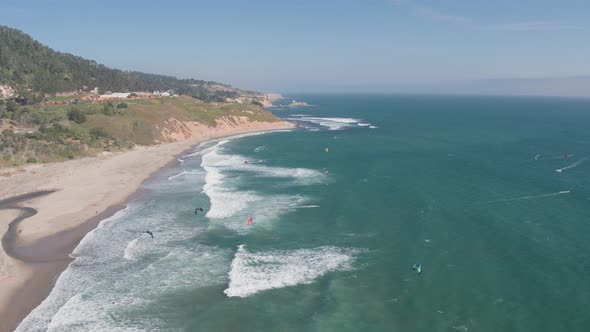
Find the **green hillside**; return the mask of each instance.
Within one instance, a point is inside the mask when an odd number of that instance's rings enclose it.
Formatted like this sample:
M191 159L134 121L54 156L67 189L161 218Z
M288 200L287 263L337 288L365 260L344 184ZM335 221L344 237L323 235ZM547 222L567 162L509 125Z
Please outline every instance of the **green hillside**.
M26 97L29 103L39 102L47 96L61 92L98 88L103 92L108 91L126 92L135 91L160 91L173 90L177 93L191 96L206 101L223 101L228 97L233 97L242 91L219 83L190 79L182 80L167 76L125 71L109 68L94 61L85 59L71 54L57 52L35 40L21 31L4 26L0 26L0 84L10 86L18 95Z
M51 162L93 155L105 151L120 151L139 145L149 145L186 138L192 133L189 124L199 123L212 128L220 123L232 123L237 119L270 122L279 120L262 107L263 95L212 82L193 80L179 80L172 77L116 70L73 55L56 52L17 30L0 26L0 87L4 92L0 91L0 167L20 165L26 163ZM154 94L143 95L131 94L124 99L99 99L97 95L89 92L97 86L101 91L127 92L175 90L175 96L156 98ZM56 92L76 92L74 96L55 96ZM239 103L227 103L225 99L239 97ZM7 89L11 93L11 97L1 98Z
M189 97L154 99L136 99L113 102L65 106L47 105L16 106L13 111L3 111L0 104L0 167L20 165L26 163L42 163L59 161L86 156L91 156L104 151L121 151L137 145L151 145L174 140L167 133L173 132L177 133L190 132L190 128L182 127L181 123L196 122L212 127L217 126L217 121L221 119L232 121L238 117L246 118L250 121L273 122L280 120L257 104L203 103Z

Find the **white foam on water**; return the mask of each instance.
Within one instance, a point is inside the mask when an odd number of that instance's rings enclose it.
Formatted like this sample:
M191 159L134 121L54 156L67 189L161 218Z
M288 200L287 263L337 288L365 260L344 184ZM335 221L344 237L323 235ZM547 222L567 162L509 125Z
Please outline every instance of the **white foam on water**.
M183 156L183 158L191 157L195 156L202 155L203 151L207 149L202 149L201 151L201 149L197 151Z
M229 259L223 258L228 256L228 250L223 250L202 246L191 249L183 248L174 248L166 255L142 269L125 269L120 277L114 276L108 276L106 281L97 279L94 283L85 285L65 301L50 318L45 328L38 330L59 331L79 330L88 331L142 331L166 328L166 322L147 316L142 316L139 325L136 320L131 327L125 326L116 320L117 315L127 310L140 309L150 304L157 298L180 291L222 284L226 281L227 267L230 263ZM75 283L79 281L70 276L69 281Z
M292 130L290 129L278 129L276 130L271 130L258 132L246 133L218 139L213 139L199 144L196 151L192 153L182 156L182 158L197 156L204 155L208 153L212 150L217 148L219 145L223 145L229 142L234 139L246 137L255 136L271 133L280 132L287 132ZM207 148L203 148L204 146L214 144Z
M367 123L359 123L356 125L364 127L369 126L371 126L371 124Z
M579 165L584 162L587 158L584 158L568 166L564 167L560 169L555 169L557 170L555 171L560 173L566 170L577 167Z
M248 215L254 217L254 226L266 226L277 220L280 216L290 212L295 211L297 207L308 202L308 198L303 196L295 195L274 195L270 196L266 196L260 203L253 206L246 210ZM239 225L243 225L242 220Z
M206 172L194 170L195 174L203 174L210 179L191 178L191 181L169 181L165 178L145 184L153 191L153 200L130 203L128 207L100 223L98 227L86 235L71 255L75 259L60 276L49 296L22 322L17 331L132 331L169 329L164 320L142 313L147 306L152 306L154 301L175 292L226 284L228 271L233 259L231 250L187 241L208 230L206 223L187 223L179 218L179 211L187 207L187 194L196 192L195 182L214 187L206 190L219 190L218 195L226 195L227 201L249 202L243 206L217 206L218 211L225 208L244 211L244 215L252 214L255 218L253 226L246 226L245 218L223 220L233 228L250 230L272 225L278 215L292 210L307 203L307 197L288 195L266 195L253 191L236 191L231 182L244 174L224 174L224 171L243 168L243 156L222 155L219 149L230 140L223 140L190 155L203 156ZM286 177L296 183L298 177L311 175L304 169L269 168L263 165L248 165L248 172L256 176ZM131 322L126 317L127 312L140 313ZM153 232L155 239L141 232L147 228ZM185 165L191 162L183 157ZM176 202L176 196L184 198ZM181 175L188 176L192 170Z
M251 203L260 201L264 198L257 195L253 192L242 192L232 189L225 189L220 186L215 185L221 181L209 181L204 187L205 193L209 196L211 205L209 210L206 214L206 217L216 219L228 218L233 216L238 212L243 210ZM211 178L210 174L214 175L214 173L208 173L207 178Z
M203 191L210 199L211 206L205 217L210 218L225 218L233 216L234 214L243 209L250 203L262 199L258 196L254 192L238 191L235 188L224 186L224 180L226 176L222 172L224 169L242 166L245 158L235 155L224 155L219 153L220 147L229 141L223 140L216 145L210 148L208 152L203 156L201 165L206 172L205 183L203 187Z
M318 278L330 272L352 269L353 256L359 251L354 249L346 249L329 246L320 247L311 249L279 250L260 252L248 252L244 245L240 245L231 264L228 287L223 292L229 297L246 297L261 291L298 285L312 283Z
M178 174L171 176L167 179L170 181L176 178L186 175L197 175L202 174L202 171L198 170L193 170L195 171L183 171Z
M162 215L154 216L153 220L146 220L145 215L135 216L127 214L124 218L132 218L125 223L143 230L149 224L154 233L155 241L148 235L137 236L141 231L128 229L113 220L109 223L101 223L102 227L93 231L93 236L85 237L75 251L75 260L59 277L51 293L20 325L18 331L117 331L152 330L162 323L143 316L140 326L135 322L131 328L114 319L121 311L140 309L156 299L175 291L222 284L226 281L227 267L230 263L230 250L202 245L195 245L191 248L179 247L178 242L195 236L195 231L178 224L170 225ZM134 264L139 258L154 260L147 266ZM164 226L160 227L156 226L159 219ZM130 241L125 239L132 235L136 236Z
M371 129L375 129L379 128L379 127L372 125L368 127Z
M155 279L149 282L157 283L158 289L154 289L155 292L169 292L184 289L195 289L193 288L225 283L226 277L227 267L230 262L228 256L232 250L200 245L193 248L174 248L165 256L147 266L144 270L137 272L134 277L138 280L146 277ZM164 270L168 275L162 276ZM121 287L129 287L129 285L125 285ZM142 291L143 287L137 290ZM172 268L174 272L169 272Z
M533 196L525 196L513 198L503 199L488 201L487 203L509 202L514 201L525 200L555 196L572 193L568 190L566 191L561 191L553 193L539 195Z
M285 184L308 185L323 182L325 178L320 171L303 168L272 167L257 163L244 164L248 157L237 155L223 154L223 146L228 140L219 142L216 146L209 148L207 153L203 155L201 165L206 172L203 192L209 197L211 206L205 217L216 219L224 219L234 216L239 213L244 213L250 207L250 215L265 210L264 206L269 206L278 211L282 212L293 208L293 204L298 204L306 200L302 197L293 195L281 195L265 196L254 190L238 190L233 182L240 178L237 174L231 175L227 172L248 173L255 177L284 178L291 180ZM264 202L264 205L256 203ZM256 209L252 208L257 205Z
M244 172L245 171L255 172L254 176L265 177L290 178L296 182L300 184L310 184L322 182L325 178L320 171L303 168L295 168L273 167L261 165L256 165L252 166L243 168Z
M351 118L337 118L319 117L315 117L303 116L305 117L293 118L289 118L289 120L297 121L301 121L313 123L321 126L326 127L330 130L340 130L345 128L350 127L360 122L362 120Z
M254 152L258 152L256 153L266 150L266 147L264 146L259 146L255 148L254 151Z
M99 306L95 306L90 299L85 298L84 294L80 293L70 298L63 307L60 308L56 314L52 317L45 330L48 331L123 331L127 332L136 331L144 331L144 329L120 325L114 320L113 312L115 306L109 302ZM91 306L93 311L88 310Z
M321 206L317 205L306 205L302 206L298 206L297 208L301 209L302 208L318 208Z
M57 330L49 328L53 315L59 311L67 302L71 298L77 294L82 293L86 285L83 277L79 278L77 271L87 267L102 266L110 259L98 256L102 254L110 255L109 247L99 251L95 250L95 243L99 244L102 239L101 234L107 230L117 221L141 210L137 205L130 204L127 208L119 211L109 218L101 221L99 225L82 239L71 255L74 260L63 273L59 276L54 287L48 297L23 320L15 331L38 331Z
M142 249L145 245L143 240L148 240L141 237L139 237L129 242L125 248L123 255L124 259L129 260L133 260L138 256ZM152 240L150 235L146 234L149 238L149 240Z
M156 297L149 297L145 290L153 290L163 294L176 285L180 287L198 286L203 282L223 285L230 260L227 250L217 255L218 249L202 246L168 258L159 258L156 264L163 264L162 268L145 271L138 270L143 264L135 265L140 258L144 262L166 256L185 240L193 237L206 229L174 222L177 217L178 208L173 202L157 206L155 201L131 202L127 208L102 221L97 228L86 235L70 256L75 259L59 277L49 296L20 324L18 331L111 330L129 330L116 324L112 326L113 321L102 315L103 310L118 312L111 307L111 302L134 304L148 303ZM148 228L154 232L155 240L142 231ZM217 257L218 263L214 260L204 257L208 253ZM188 278L190 268L199 278ZM150 325L144 325L141 330L151 330ZM215 276L208 275L209 271L217 271Z
M353 118L340 118L322 117L304 117L302 118L306 120L323 121L327 121L341 123L353 124L354 123L359 123L361 120Z
M255 232L260 228L266 228L273 227L279 218L283 215L296 210L300 206L308 201L307 197L295 195L274 195L270 196L259 196L259 199L255 200L244 206L230 217L223 216L218 218L211 218L223 221L223 227L231 229L241 234L245 234L251 232ZM252 216L254 220L252 225L247 225L247 218Z
M89 264L102 263L109 259L111 255L114 256L119 256L118 249L116 246L110 246L101 248L100 252L97 252L96 248L100 246L101 238L101 234L104 232L108 232L118 221L129 217L144 210L144 206L134 203L129 203L126 208L116 212L114 215L101 221L95 229L87 233L70 255L74 260L70 265L85 265ZM117 239L115 236L111 240ZM101 253L103 257L100 256Z
M250 203L261 200L263 198L253 192L243 191L239 191L234 188L228 188L223 185L223 181L225 177L217 167L203 167L207 172L205 179L206 183L203 187L203 190L210 200L211 205L209 210L206 214L206 217L211 218L225 218L230 217L239 211L244 209Z

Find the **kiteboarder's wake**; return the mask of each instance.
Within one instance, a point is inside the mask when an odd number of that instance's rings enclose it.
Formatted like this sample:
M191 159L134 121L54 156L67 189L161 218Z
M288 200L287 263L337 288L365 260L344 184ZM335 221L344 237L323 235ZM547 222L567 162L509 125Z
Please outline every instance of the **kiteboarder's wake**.
M568 190L569 191L561 191L553 193L540 195L534 196L527 196L519 197L515 198L503 199L489 201L486 203L491 203L508 202L512 201L525 200L539 198L555 196L559 195L568 194L572 192Z
M570 165L560 169L555 169L557 170L555 171L560 173L566 170L576 167L587 159L588 158L583 158L573 164Z

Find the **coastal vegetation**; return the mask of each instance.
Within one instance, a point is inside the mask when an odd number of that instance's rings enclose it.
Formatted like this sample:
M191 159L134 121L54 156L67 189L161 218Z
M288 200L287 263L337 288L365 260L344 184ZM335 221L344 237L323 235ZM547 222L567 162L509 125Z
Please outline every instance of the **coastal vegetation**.
M5 102L0 104L0 166L13 166L29 163L58 161L93 155L105 151L117 151L131 148L136 145L150 145L171 140L165 133L183 132L183 123L198 123L215 128L221 120L230 121L240 118L250 121L272 122L279 120L257 104L201 103L190 97L177 98L141 99L128 100L115 104L111 102L65 106L57 105L33 105L8 107Z
M0 167L20 165L26 163L51 162L93 155L103 152L125 150L137 145L150 145L190 137L191 125L198 124L214 127L221 123L237 125L236 121L279 121L271 113L264 110L263 105L268 102L263 94L239 89L221 83L191 79L178 79L173 77L112 69L91 60L52 50L21 31L0 25Z
M24 103L30 104L42 101L65 92L95 90L99 93L110 91L128 92L137 91L163 91L172 90L176 93L190 96L208 102L220 102L244 93L253 93L215 82L191 79L178 79L174 77L113 69L109 68L94 61L70 54L58 52L40 43L21 31L0 25L0 86L7 86Z

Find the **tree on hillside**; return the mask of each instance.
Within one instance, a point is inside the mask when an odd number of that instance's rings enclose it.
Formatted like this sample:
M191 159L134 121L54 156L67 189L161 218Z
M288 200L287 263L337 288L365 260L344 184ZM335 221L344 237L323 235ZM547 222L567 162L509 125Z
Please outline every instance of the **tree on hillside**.
M114 115L114 110L112 105L110 102L104 105L102 110L100 111L105 115L110 116Z
M6 111L11 113L16 111L17 107L17 103L13 100L11 99L6 102Z
M93 128L90 130L90 134L94 139L107 138L109 137L108 133L107 133L101 128L95 127L97 128Z
M18 119L21 126L25 126L28 125L31 121L32 117L30 109L29 109L26 107L22 107L18 115Z
M81 111L78 109L74 109L76 108L72 109L68 112L68 120L75 122L80 124L86 122L87 119L85 114Z
M236 96L240 90L233 90L230 86L218 83L191 79L178 79L174 77L113 69L109 68L94 61L85 59L71 54L57 52L35 40L23 32L0 25L0 82L15 89L18 94L23 97L26 103L32 104L42 100L45 95L52 95L59 92L66 92L85 89L85 87L98 87L101 94L107 91L129 92L134 91L174 91L180 94L193 96L204 101L221 101L228 97ZM211 87L218 86L227 88L226 92Z
M117 105L117 109L121 109L128 108L128 104L124 102L122 102Z

